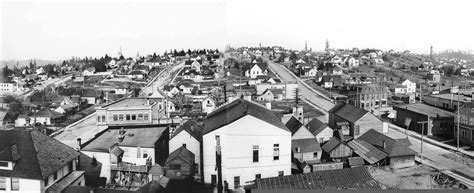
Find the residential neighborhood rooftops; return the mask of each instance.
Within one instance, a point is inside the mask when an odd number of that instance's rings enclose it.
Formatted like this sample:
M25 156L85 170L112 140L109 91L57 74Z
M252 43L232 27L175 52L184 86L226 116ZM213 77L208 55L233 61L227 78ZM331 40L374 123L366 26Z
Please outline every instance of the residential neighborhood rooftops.
M215 130L221 127L231 123L247 115L249 115L273 125L279 128L284 130L289 131L287 127L275 116L272 111L264 107L252 102L242 99L238 99L230 103L220 107L211 113L207 116L203 134L206 134Z
M155 143L163 134L168 127L149 127L147 128L131 128L125 129L124 139L120 143L119 141L118 146L131 147L135 147L139 146L143 148L155 148ZM102 134L92 140L82 148L83 151L104 152L109 152L109 148L113 146L117 142L118 142L120 129L108 129Z
M420 114L426 115L432 117L430 118L443 117L454 117L455 115L454 113L441 109L429 105L418 103L414 103L416 104L410 104L398 106L397 106L393 109L404 109Z
M349 189L353 190L368 189L381 189L381 186L372 177L366 167L358 167L356 168L350 168L331 170L319 171L308 173L276 177L259 179L250 188L257 189Z
M363 109L359 108L349 104L338 104L329 111L329 112L334 114L346 120L351 122L355 122L369 112Z
M383 159L388 155L384 152L375 147L369 143L363 140L357 139L356 139L349 142L348 143L349 147L354 150L354 152L360 156L365 160L371 164L373 164Z
M12 154L14 158L20 158L15 161L15 167L11 170L0 170L0 176L31 179L39 179L41 180L55 172L80 155L76 150L36 130L12 130L0 131L0 153L2 160L4 155Z

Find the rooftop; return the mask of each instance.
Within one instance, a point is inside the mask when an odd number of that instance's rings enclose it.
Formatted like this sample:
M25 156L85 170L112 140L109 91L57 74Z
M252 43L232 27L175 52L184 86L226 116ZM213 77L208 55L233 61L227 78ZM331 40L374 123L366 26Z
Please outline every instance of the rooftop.
M181 147L170 153L165 163L166 164L167 164L171 161L176 159L180 159L185 162L189 164L193 164L194 163L195 155L185 147L183 146L181 146Z
M349 168L333 170L320 171L308 173L276 177L259 179L251 188L254 189L347 189L351 190L370 189L381 189L381 186L373 179L366 167L358 167L356 168Z
M300 139L292 140L292 149L299 147L300 149L300 151L294 153L307 153L311 152L322 151L322 150L318 141L316 138L310 138L306 139Z
M149 127L147 128L125 128L124 139L118 145L121 147L135 147L139 146L143 148L155 148L155 143L163 134L168 127ZM98 137L92 140L82 148L83 151L102 152L109 152L109 148L113 145L118 141L119 133L120 129L108 129Z
M456 101L457 103L458 99L460 102L471 102L472 97L467 96L460 94L461 95L447 93L445 94L441 94L425 96L428 97L432 97L444 99ZM425 97L424 95L423 97Z
M365 133L357 139L363 140L367 142L388 154L388 157L394 157L415 155L417 153L412 150L409 147L411 144L408 138L393 139L373 129L371 129ZM385 143L385 148L384 146Z
M329 112L338 116L346 120L351 122L355 122L369 112L363 109L359 108L349 104L338 104L329 111Z
M102 108L115 109L134 108L132 109L143 108L149 108L154 105L156 104L156 103L149 99L145 98L123 98L106 105L101 106L103 107Z
M454 117L455 115L454 113L438 108L429 105L418 103L414 104L410 104L398 106L395 106L394 110L400 109L404 109L420 114L429 116L433 118L436 117Z
M317 135L326 128L328 127L328 125L315 118L313 118L306 126L306 127L312 134L316 136Z
M365 160L371 164L373 164L383 159L388 155L384 152L380 150L364 140L355 139L349 142L348 143L349 147L354 150L354 152L360 156Z
M42 133L36 130L28 130L24 129L22 130L12 130L0 131L0 152L9 151L9 152L0 154L3 155L8 154L19 154L20 158L15 161L15 166L13 170L0 170L0 176L7 177L11 177L31 179L43 179L60 169L65 165L80 155L76 150Z
M185 131L189 133L192 136L199 141L202 141L202 129L198 124L197 126L197 122L193 120L189 120L175 130L173 134L170 138L171 139L179 134L180 132Z

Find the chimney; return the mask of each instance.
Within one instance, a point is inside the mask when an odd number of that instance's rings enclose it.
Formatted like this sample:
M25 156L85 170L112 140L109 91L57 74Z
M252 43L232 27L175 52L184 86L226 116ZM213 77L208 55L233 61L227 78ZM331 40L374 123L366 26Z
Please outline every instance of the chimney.
M150 101L148 97L147 100L147 105L150 105Z
M195 125L191 125L190 130L193 131L194 131L194 127L193 126Z
M183 147L187 148L186 147L186 144L184 142Z
M78 151L81 150L81 144L82 146L81 142L81 138L77 138L77 148L76 148Z

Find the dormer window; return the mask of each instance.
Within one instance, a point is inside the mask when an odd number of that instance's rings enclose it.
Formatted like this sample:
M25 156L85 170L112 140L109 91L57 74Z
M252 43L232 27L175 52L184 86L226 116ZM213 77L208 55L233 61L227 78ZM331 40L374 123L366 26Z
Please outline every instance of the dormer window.
M4 161L0 161L0 168L4 167L8 167L9 163L8 165L8 162Z

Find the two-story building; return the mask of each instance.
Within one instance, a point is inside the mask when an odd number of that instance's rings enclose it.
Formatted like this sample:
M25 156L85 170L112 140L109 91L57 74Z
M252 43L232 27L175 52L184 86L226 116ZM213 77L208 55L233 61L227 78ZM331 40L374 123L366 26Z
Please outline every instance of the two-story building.
M343 135L351 136L352 137L357 138L369 130L372 129L379 131L383 133L387 132L387 128L384 129L384 125L381 120L371 113L363 109L354 106L349 104L338 104L329 111L329 126L334 129L341 130Z
M291 174L291 133L281 121L275 116L271 110L252 102L242 99L238 99L217 109L207 116L203 133L204 183L217 185L216 152L220 153L221 157L223 184L228 184L228 189L241 189L247 182L261 178L281 176Z
M193 162L195 169L196 174L201 175L202 173L202 156L201 158L202 150L202 128L198 125L196 121L192 120L189 120L185 122L173 132L171 134L169 145L169 152L172 152L184 146L187 150L192 152L195 158Z
M36 130L6 130L0 132L0 193L21 192L41 193L48 192L60 192L69 186L85 186L84 171L78 171L78 161L80 153L74 149Z
M474 146L474 103L470 102L472 103L467 103L459 109L459 142L473 146ZM457 129L455 129L454 132L454 137L456 140L458 136L457 132ZM458 121L456 117L455 121L456 127L458 122Z
M382 113L387 110L388 105L387 101L389 92L386 86L375 84L361 84L363 85L358 85L351 88L346 92L348 97L349 103L355 106L371 112L377 114Z

